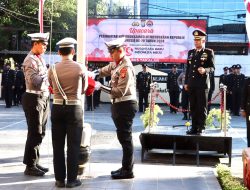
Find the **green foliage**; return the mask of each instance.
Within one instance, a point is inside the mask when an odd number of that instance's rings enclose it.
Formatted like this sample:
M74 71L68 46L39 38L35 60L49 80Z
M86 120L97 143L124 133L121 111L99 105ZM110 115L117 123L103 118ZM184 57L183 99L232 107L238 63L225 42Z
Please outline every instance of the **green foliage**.
M216 169L218 176L219 183L221 184L222 190L247 190L246 186L245 188L244 186L240 180L232 176L230 169L225 165L221 164L218 164L216 167Z
M140 116L141 121L142 120L144 127L144 128L149 127L147 126L153 127L157 126L158 123L160 119L159 120L158 114L164 115L163 114L163 112L160 107L156 104L155 104L154 108L154 112L152 124L150 126L149 121L150 114L150 110L149 106L148 109L147 107L144 113Z
M220 124L222 120L223 119L221 118L225 116L223 114L222 117L221 116L221 111L222 110L218 109L213 108L213 110L212 108L207 116L206 121L206 126L212 128L220 128ZM226 111L226 119L227 129L230 125L230 123L231 117L228 111Z

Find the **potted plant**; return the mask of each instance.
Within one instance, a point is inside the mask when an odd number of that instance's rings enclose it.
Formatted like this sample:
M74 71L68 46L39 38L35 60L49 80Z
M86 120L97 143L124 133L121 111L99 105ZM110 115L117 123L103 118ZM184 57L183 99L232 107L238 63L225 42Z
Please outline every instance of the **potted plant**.
M206 127L212 129L220 129L221 127L221 123L223 118L224 120L224 114L221 114L221 109L217 109L213 108L214 109L210 110L209 114L207 115L206 122ZM230 126L231 117L228 110L227 112L226 110L226 128L228 129Z
M152 129L155 129L159 121L160 120L158 116L159 114L163 115L163 112L160 107L156 104L154 104L151 108L153 107L153 110L150 110L150 107L146 108L145 112L141 115L140 119L142 120L144 128L145 128L144 132L141 133L139 137L142 148L141 153L141 161L145 160L144 159L144 152L152 149L153 148L161 147L162 142L158 135L154 133L151 133Z
M148 128L152 128L156 127L159 122L160 118L159 120L158 114L164 115L163 114L163 112L161 108L156 104L154 106L153 115L152 113L152 118L150 118L150 107L146 108L145 112L140 116L141 121L142 120L144 128L146 129ZM150 132L150 129L147 130Z

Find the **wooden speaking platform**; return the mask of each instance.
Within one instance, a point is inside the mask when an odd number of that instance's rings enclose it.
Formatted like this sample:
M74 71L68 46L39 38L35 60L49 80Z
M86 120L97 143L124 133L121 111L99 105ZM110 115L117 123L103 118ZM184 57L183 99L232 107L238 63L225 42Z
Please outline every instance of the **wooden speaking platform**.
M186 127L182 127L176 128L164 126L156 127L156 129L150 133L144 132L140 134L140 139L142 147L141 154L141 161L144 162L144 154L150 150L155 149L168 149L173 150L173 158L172 162L174 166L176 163L176 153L187 152L194 152L196 155L196 163L199 167L199 155L200 151L206 151L208 152L213 151L213 155L215 151L219 154L228 155L229 161L229 166L231 166L232 146L232 137L228 136L225 137L223 132L219 130L205 130L205 132L200 135L186 135Z

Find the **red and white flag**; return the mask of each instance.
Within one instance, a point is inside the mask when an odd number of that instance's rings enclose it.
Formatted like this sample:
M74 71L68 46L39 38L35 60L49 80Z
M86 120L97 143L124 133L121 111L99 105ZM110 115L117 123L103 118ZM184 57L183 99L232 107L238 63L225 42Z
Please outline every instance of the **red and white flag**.
M246 9L246 28L248 36L249 42L250 40L250 0L244 0L245 5Z
M39 8L38 19L40 26L40 33L43 33L43 7L45 0L39 0Z

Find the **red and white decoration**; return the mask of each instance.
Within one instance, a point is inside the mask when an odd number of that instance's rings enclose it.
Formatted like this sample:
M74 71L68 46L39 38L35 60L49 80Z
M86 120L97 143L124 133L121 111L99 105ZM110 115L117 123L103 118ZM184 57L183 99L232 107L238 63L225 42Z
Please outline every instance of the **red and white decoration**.
M39 8L38 19L40 26L40 33L43 33L43 8L45 0L39 0Z

